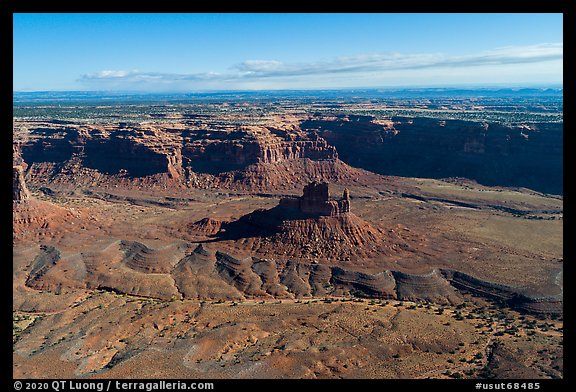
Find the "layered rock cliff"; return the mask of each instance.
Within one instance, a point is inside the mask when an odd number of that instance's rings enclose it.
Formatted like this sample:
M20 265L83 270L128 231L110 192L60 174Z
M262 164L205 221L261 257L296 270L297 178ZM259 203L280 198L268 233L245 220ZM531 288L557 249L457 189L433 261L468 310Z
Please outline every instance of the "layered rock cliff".
M508 124L426 118L392 117L389 122L377 121L370 117L354 118L350 116L332 117L318 116L300 123L303 130L316 133L336 147L342 160L350 165L363 168L380 174L413 177L436 178L465 177L486 185L495 186L524 187L547 193L563 194L563 123Z
M42 183L111 186L131 186L135 185L210 188L216 187L251 190L281 189L289 185L297 186L315 178L344 183L379 181L379 176L350 167L339 160L336 149L319 136L306 134L297 128L277 129L252 126L248 127L207 129L192 129L182 124L172 126L128 125L75 126L36 122L20 125L27 130L16 132L15 150L30 167L27 171L28 181L38 185Z

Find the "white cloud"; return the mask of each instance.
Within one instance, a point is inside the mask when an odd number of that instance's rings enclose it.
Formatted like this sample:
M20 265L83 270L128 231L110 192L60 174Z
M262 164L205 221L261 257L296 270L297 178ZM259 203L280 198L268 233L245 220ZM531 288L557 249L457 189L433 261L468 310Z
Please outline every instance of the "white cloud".
M124 78L128 76L131 72L127 71L117 70L103 70L87 76L96 79L117 78ZM138 71L133 71L133 73L137 72Z
M281 68L285 65L282 62L274 60L248 60L234 67L240 71L249 73L254 72L269 71L273 71Z
M290 81L300 82L314 76L317 82L323 78L327 81L344 78L364 80L368 77L381 78L388 74L395 74L402 70L407 78L413 77L424 70L464 70L471 67L480 67L487 71L498 73L498 69L510 71L510 66L523 67L528 73L529 65L553 61L557 63L563 59L563 43L544 43L535 45L503 47L480 53L456 56L439 53L376 53L339 57L332 60L304 63L286 63L276 60L247 60L239 64L233 65L228 73L203 72L186 74L116 70L106 70L84 75L80 79L83 83L94 84L110 84L122 86L181 85L185 84L206 87L224 85L230 88L230 83L240 85L251 83L261 85L262 82L279 83Z

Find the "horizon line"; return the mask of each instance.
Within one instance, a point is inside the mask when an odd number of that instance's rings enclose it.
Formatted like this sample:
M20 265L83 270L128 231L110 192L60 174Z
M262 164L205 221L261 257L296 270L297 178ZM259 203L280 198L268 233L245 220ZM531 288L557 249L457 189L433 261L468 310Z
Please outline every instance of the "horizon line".
M371 91L382 90L387 91L410 90L457 89L470 89L474 90L504 88L504 89L525 88L558 88L563 89L563 82L528 82L526 83L516 83L510 84L506 83L480 84L434 85L416 85L394 86L364 87L341 87L297 88L243 89L220 89L176 90L106 90L102 89L74 90L12 90L13 93L97 93L141 94L183 94L206 93L237 92L300 92L323 91Z

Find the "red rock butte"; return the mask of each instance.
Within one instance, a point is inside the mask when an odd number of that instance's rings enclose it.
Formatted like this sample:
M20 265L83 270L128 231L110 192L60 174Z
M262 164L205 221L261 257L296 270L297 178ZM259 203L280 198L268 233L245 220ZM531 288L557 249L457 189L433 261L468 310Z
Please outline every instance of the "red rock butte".
M325 216L341 216L350 213L350 203L349 192L347 188L344 190L342 198L338 200L330 198L329 191L329 186L327 182L323 182L313 181L304 187L302 196L298 198L284 198L280 200L280 206L296 209L301 212L307 214Z

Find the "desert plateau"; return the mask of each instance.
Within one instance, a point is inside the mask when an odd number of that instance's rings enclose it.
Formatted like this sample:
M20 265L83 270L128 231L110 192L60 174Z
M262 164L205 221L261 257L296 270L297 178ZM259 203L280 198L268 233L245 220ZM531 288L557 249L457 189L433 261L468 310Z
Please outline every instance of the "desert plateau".
M562 92L533 90L522 94L497 90L473 99L419 91L416 97L391 97L369 91L342 98L343 93L229 94L166 97L64 96L54 105L54 97L15 94L13 129L13 378L353 378L538 379L563 377L563 275Z

